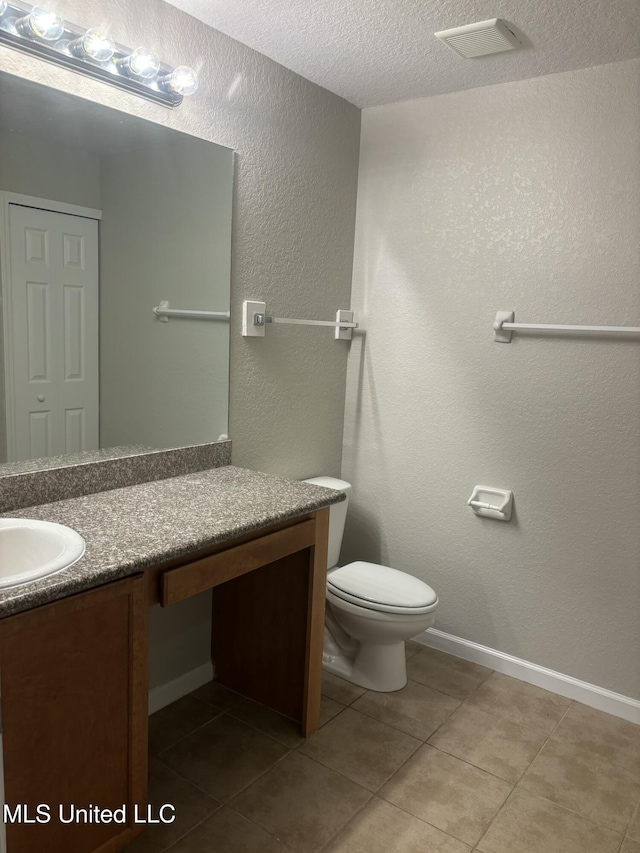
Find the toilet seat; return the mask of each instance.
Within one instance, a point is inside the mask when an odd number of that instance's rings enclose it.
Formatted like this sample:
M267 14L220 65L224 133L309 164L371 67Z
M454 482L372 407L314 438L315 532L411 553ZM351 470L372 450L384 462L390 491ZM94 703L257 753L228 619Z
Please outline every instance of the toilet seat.
M411 615L428 613L437 607L438 598L434 590L425 583L407 573L382 565L361 561L357 561L332 571L327 579L327 592L336 598L367 609L382 612Z

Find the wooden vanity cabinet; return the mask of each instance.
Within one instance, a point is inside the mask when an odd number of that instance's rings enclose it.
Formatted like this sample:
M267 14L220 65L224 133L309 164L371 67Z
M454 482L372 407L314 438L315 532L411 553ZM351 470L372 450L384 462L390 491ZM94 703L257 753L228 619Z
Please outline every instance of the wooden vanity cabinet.
M167 606L205 590L212 589L212 657L217 681L298 721L304 736L312 734L319 727L329 516L329 508L323 508L212 548L187 562L178 560L150 571L149 599Z
M166 606L210 588L213 596L212 655L218 681L299 721L303 735L311 734L319 724L329 511L328 507L254 532L190 556L178 558L136 575L0 620L0 691L5 801L12 813L21 805L23 819L38 820L38 805L50 807L50 822L7 823L7 853L117 853L145 828L133 820L146 817L148 721L148 607L156 602ZM60 823L59 806L68 820L72 805L79 809L126 809L126 823Z
M23 815L35 820L37 806L43 804L51 807L50 823L7 823L7 853L109 853L120 850L144 828L134 824L134 803L142 804L141 813L145 813L147 778L147 605L145 576L137 575L7 618L0 621L0 665L5 801L12 810L23 803ZM61 804L68 819L70 805L83 809L98 805L104 809L127 808L127 823L61 824L57 810Z

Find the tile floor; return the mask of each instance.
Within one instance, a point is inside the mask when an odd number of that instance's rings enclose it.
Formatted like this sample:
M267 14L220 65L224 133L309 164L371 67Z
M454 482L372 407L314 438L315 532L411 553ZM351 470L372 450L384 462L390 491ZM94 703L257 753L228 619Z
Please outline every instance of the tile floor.
M394 694L373 694L327 674L324 680L321 729L305 742L289 720L214 683L207 685L150 717L150 802L175 804L178 818L173 825L150 829L128 848L128 853L343 853L615 853L640 853L640 727L510 678L412 642L407 645L409 684Z

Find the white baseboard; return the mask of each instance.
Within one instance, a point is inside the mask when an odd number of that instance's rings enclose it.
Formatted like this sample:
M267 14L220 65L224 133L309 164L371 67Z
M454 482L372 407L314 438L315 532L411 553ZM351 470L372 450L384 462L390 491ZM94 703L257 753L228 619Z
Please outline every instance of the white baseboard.
M499 672L624 719L640 725L640 701L611 691L493 649L446 633L434 628L430 628L422 634L414 638L419 643L490 668Z
M214 675L213 664L209 662L185 673L179 677L169 682L153 688L149 691L148 698L149 715L172 703L212 680Z

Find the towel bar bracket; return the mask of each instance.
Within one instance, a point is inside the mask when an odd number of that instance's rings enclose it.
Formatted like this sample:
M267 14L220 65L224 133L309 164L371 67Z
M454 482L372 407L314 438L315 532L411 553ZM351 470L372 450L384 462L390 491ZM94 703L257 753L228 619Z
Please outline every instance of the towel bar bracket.
M276 317L266 314L266 303L255 301L244 301L243 306L243 328L242 333L244 337L264 337L266 324L296 325L328 327L335 329L335 340L351 340L353 329L358 328L358 324L353 321L353 312L341 309L337 311L335 321L313 320Z

